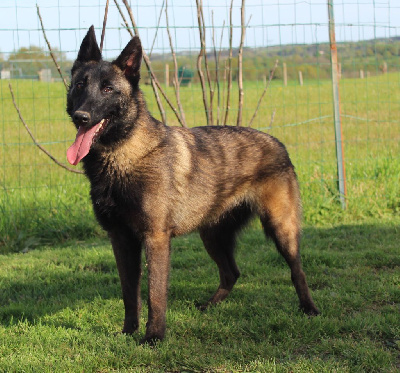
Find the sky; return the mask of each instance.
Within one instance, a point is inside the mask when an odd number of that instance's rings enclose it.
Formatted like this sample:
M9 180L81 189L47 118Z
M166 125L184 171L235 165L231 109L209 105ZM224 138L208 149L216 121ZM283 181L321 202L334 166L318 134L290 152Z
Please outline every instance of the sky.
M41 30L36 11L36 2L40 9L48 38L52 46L66 52L68 58L73 59L88 28L94 24L99 42L106 0L0 0L0 52L5 58L10 53L20 48L35 45L47 49ZM329 40L327 0L246 0L245 16L247 27L245 46L250 47L271 46L285 44L302 44L327 42ZM389 37L400 36L400 0L333 0L337 41L356 41L381 37ZM148 53L151 49L162 9L159 29L154 44L153 53L171 54L166 29L165 0L130 0L132 10L140 31L143 46ZM198 51L200 46L197 25L197 18L195 0L168 0L169 23L175 48L181 51ZM229 8L230 0L204 0L204 14L207 27L207 44L210 48L212 41L212 24L214 21L216 44L226 48L229 44ZM115 5L114 0L110 0L104 51L104 58L113 59L131 38L122 25L122 19ZM233 17L234 30L233 45L238 47L240 38L240 12L241 0L234 0ZM119 0L120 7L124 10L123 1Z

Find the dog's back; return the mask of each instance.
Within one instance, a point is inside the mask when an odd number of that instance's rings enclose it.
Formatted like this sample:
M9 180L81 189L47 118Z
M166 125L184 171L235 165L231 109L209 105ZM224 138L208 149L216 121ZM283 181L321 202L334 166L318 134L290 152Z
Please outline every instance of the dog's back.
M260 212L260 201L262 190L272 183L275 178L284 177L290 178L296 183L293 167L283 145L272 137L252 129L232 127L200 127L189 130L178 128L169 128L169 145L165 150L163 164L167 165L170 178L168 189L163 191L163 199L171 211L171 219L174 225L174 234L178 235L205 225L209 225L219 221L222 215L226 214L236 206L245 204L255 212ZM298 205L298 194L293 202Z

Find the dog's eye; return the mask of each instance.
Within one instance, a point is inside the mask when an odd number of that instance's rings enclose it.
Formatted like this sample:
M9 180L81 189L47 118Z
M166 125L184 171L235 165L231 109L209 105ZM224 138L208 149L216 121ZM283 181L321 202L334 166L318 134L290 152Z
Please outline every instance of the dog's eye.
M105 87L101 90L105 93L109 93L113 91L113 88L108 86Z

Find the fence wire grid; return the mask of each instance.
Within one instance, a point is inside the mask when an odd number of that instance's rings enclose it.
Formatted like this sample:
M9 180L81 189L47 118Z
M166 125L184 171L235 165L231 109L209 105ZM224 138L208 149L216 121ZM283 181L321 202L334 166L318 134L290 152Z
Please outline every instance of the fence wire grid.
M307 224L362 221L366 218L398 215L400 211L399 183L400 97L400 3L394 0L292 1L275 1L247 0L245 8L246 33L243 56L243 77L244 91L243 126L250 123L277 59L279 63L251 127L267 132L281 140L287 147L297 171L301 186L305 220ZM5 0L0 5L3 22L0 28L0 211L0 250L20 250L51 242L55 239L85 238L99 233L89 203L89 186L84 176L71 173L59 167L37 148L22 124L14 107L9 88L11 82L17 106L37 141L55 157L65 163L66 150L75 137L75 131L65 111L66 91L48 50L37 12L37 3L47 36L63 74L67 79L81 42L90 25L94 24L99 43L103 21L106 0L57 2L46 0L17 2ZM181 97L188 126L206 125L206 118L196 66L196 61L200 48L196 2L185 0L129 1L136 21L144 49L151 59L156 76L170 97L174 100L173 80L174 68L168 34L169 29L182 76ZM214 124L221 123L227 95L227 64L229 52L230 0L214 2L204 0L203 4L207 54L215 96L213 103ZM334 122L329 34L328 3L332 3L335 17L340 97L340 117L342 127L347 188L347 210L342 211L339 201ZM117 4L129 22L129 16L121 1L110 1L103 53L104 58L110 60L116 57L130 39ZM228 125L235 125L238 108L237 58L241 32L241 1L235 0L232 8L233 80ZM142 68L142 87L147 99L149 109L156 118L161 119L146 71ZM164 102L167 125L180 125L173 113Z

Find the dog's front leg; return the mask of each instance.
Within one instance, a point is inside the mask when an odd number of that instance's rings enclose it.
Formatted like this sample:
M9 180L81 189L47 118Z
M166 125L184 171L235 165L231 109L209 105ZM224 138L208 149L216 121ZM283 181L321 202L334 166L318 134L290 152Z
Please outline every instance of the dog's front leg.
M167 294L168 284L169 265L170 255L170 235L165 232L153 232L145 238L146 255L148 270L148 319L145 336L141 343L153 343L164 338L166 325Z
M128 228L124 229L119 228L108 233L111 241L118 269L122 290L125 312L125 318L122 333L130 334L136 331L139 326L139 317L141 305L140 290L141 264L141 242Z

